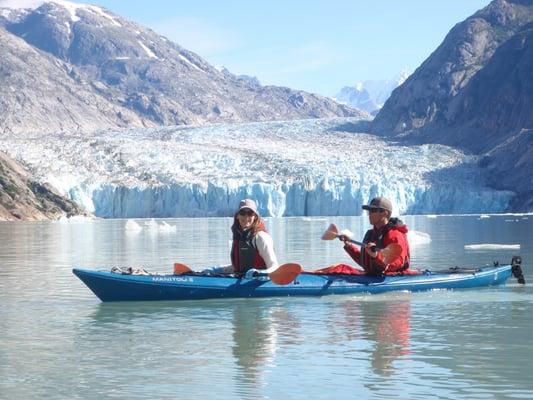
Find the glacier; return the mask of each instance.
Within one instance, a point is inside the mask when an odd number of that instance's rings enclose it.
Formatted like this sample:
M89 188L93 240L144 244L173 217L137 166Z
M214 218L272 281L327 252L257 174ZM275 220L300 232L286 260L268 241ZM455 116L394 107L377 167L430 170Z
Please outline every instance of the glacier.
M447 146L434 144L406 146L361 131L360 122L352 118L327 119L164 127L145 129L105 130L82 134L46 134L31 136L4 136L0 141L0 149L22 162L40 182L47 182L97 216L107 218L126 218L231 216L241 198L255 198L262 216L316 216L361 215L361 206L377 195L389 197L395 205L395 214L496 213L505 211L515 194L509 191L498 191L487 186L486 172L478 166L476 157Z

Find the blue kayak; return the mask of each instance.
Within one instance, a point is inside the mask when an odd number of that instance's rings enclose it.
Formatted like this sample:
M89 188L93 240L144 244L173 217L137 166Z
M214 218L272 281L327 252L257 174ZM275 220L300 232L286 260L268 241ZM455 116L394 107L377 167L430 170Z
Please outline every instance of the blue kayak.
M74 268L73 273L81 279L102 302L119 301L190 300L197 299L236 298L286 296L320 296L337 294L380 293L391 291L419 291L439 289L465 289L504 284L513 273L520 283L525 283L520 266L520 257L514 257L510 265L497 265L478 268L452 268L442 271L425 271L418 275L382 276L354 275L322 275L304 272L298 275L289 285L278 285L265 278L246 279L227 276L210 276L193 273L181 275L161 275L157 274L143 275L126 274L104 271L98 271Z

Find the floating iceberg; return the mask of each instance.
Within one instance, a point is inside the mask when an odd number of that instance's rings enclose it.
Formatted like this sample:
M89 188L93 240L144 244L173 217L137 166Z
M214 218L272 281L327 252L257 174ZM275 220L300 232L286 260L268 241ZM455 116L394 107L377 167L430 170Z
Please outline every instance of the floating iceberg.
M126 222L125 226L125 230L130 233L136 233L141 231L142 229L142 228L138 223L133 220L130 219Z
M468 245L466 245L463 247L467 250L520 250L520 244L472 244Z

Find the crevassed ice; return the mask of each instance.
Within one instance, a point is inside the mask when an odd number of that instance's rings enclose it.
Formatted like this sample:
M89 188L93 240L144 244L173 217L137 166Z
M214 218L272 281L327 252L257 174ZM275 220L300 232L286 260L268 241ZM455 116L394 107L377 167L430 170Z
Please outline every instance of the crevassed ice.
M258 202L260 212L265 216L359 215L363 204L376 195L388 196L396 204L396 213L428 214L451 213L492 213L505 211L514 194L507 191L497 191L487 187L483 171L476 166L477 159L450 147L438 145L404 146L388 142L372 135L354 132L357 120L336 118L279 122L220 124L198 127L176 127L107 131L85 134L48 135L31 138L4 138L0 143L1 148L30 167L40 180L48 181L99 217L153 217L230 216L241 198L251 197Z

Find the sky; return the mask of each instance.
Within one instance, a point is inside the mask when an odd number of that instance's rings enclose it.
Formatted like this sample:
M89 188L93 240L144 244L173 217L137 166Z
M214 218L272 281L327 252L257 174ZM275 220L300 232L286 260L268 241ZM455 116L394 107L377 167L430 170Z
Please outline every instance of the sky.
M214 66L223 66L235 74L244 74L257 77L263 85L270 84L290 87L333 97L344 86L353 86L359 81L391 79L403 70L414 71L438 46L452 27L491 2L487 0L330 0L285 1L279 0L258 1L248 0L154 0L146 1L124 0L94 0L74 2L95 4L150 28L201 56ZM20 4L36 0L8 0Z

